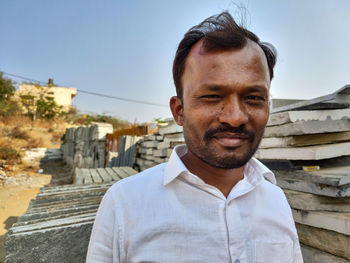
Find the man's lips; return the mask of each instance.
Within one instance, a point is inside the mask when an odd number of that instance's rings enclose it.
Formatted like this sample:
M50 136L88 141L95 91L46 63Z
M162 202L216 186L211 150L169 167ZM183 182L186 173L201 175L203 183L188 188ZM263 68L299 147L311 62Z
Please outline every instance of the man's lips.
M240 134L224 132L222 133L218 133L214 134L213 138L215 138L219 143L220 144L225 147L237 147L241 146L244 142L246 140L250 137L244 134Z

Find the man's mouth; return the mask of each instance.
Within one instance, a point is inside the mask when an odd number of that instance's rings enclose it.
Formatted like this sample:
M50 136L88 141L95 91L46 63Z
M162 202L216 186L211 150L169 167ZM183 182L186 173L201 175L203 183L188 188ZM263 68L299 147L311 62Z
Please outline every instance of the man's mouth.
M245 134L241 134L225 132L221 132L223 133L218 133L214 134L213 138L220 144L225 147L238 147L242 145L245 141L249 139L249 136Z

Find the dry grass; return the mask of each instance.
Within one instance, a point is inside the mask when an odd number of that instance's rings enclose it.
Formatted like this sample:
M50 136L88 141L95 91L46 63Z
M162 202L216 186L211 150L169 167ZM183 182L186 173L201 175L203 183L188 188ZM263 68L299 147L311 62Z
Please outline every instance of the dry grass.
M48 148L55 148L60 146L60 137L64 134L67 123L62 119L57 119L50 121L39 120L33 121L29 118L22 116L10 116L6 117L0 117L0 165L7 167L11 167L11 169L16 166L17 168L27 170L32 168L22 165L21 156L24 156L24 151L33 148L43 147Z

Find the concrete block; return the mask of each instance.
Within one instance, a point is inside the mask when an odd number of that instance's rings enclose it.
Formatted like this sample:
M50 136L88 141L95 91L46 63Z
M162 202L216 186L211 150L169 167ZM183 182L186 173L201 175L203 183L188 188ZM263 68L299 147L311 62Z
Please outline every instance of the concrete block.
M323 229L300 224L296 224L297 229L300 242L304 244L318 249L322 251L327 252L334 255L348 259L350 259L350 236L342 234L336 232Z
M183 130L182 126L178 126L175 122L171 122L170 124L169 122L169 125L164 127L160 127L159 130L160 135L169 134L177 133L182 132L183 132Z
M58 226L53 225L51 228L40 229L31 232L14 234L9 234L6 244L6 263L25 262L29 263L46 262L77 263L85 262L86 254L94 218L93 215L89 220L87 219L77 223Z
M350 119L350 109L336 109L334 110L320 110L298 111L290 111L271 114L268 121L267 126L272 126L301 121L318 121L333 120Z
M167 151L168 149L166 148L164 149L154 150L153 153L154 156L157 157L166 157L167 155Z
M158 157L154 157L153 161L157 163L158 164L165 162L165 158Z
M346 259L332 255L332 254L316 249L306 245L301 244L301 248L304 262L307 263L350 263L350 261Z
M165 141L167 142L159 142L157 146L157 149L166 149L171 147L170 141Z
M344 142L346 143L341 143L322 145L310 146L291 148L278 148L258 149L256 153L255 152L255 157L259 159L270 159L285 160L283 159L292 160L318 160L350 155L350 142Z
M341 212L345 212L350 213L350 197L345 197L341 198L337 197L330 197L295 191L284 189L285 194L291 207L297 209L301 210L314 211L320 211Z
M143 140L144 138L144 141L155 141L156 140L156 136L154 135L148 135L144 136Z
M297 136L281 137L277 137L263 138L259 147L260 148L276 148L302 146L317 145L334 143L350 141L350 131L345 132L331 133L318 134L302 135Z
M147 148L156 148L158 144L158 141L145 141L141 143L141 146Z
M333 212L321 211L308 211L292 209L293 217L295 221L300 224L306 225L318 228L321 228L337 232L346 235L350 235L350 213L342 213L338 212L338 213Z
M183 132L177 132L179 133L169 134L165 134L164 137L164 142L184 142L184 139Z
M315 194L323 196L338 197L349 197L350 195L350 185L346 185L339 187L326 185L318 183L301 180L300 179L286 178L282 176L276 176L277 181L277 185L284 189L292 190L297 191Z
M290 123L277 126L266 127L264 134L264 137L282 137L294 135L313 134L326 133L339 132L350 131L350 120L327 120L325 121L308 121L304 122L300 121L294 123Z

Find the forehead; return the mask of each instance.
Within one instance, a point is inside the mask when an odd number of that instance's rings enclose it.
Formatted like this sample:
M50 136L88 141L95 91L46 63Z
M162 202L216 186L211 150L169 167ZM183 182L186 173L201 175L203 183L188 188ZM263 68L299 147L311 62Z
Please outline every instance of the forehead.
M255 43L251 41L247 42L246 46L240 49L232 49L209 52L205 52L201 41L199 41L192 48L186 60L185 69L182 80L184 89L192 88L206 84L231 85L264 86L268 89L270 85L270 80L269 71L265 55L262 49Z

